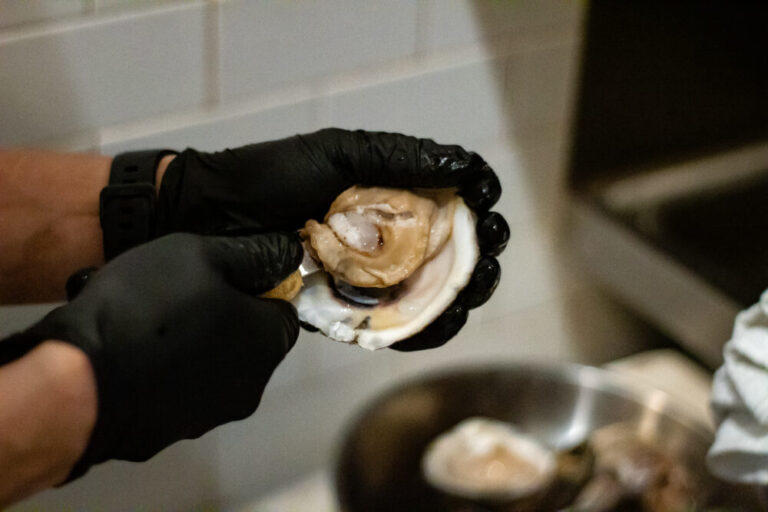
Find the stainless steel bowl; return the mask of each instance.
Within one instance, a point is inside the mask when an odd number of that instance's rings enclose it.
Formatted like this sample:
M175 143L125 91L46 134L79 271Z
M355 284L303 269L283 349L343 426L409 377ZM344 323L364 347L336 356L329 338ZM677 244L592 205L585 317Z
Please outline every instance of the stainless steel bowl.
M731 485L717 480L707 473L704 460L713 436L706 426L696 421L661 391L638 387L622 375L592 367L560 364L515 364L495 367L464 368L444 371L407 382L387 392L367 407L352 425L345 438L337 465L336 480L337 494L342 511L356 512L440 510L442 501L421 477L420 462L424 449L433 438L468 417L480 415L510 422L553 448L564 449L577 445L599 427L620 422L652 439L686 464L712 496L706 504L731 507L727 509L750 511L766 510L766 503L756 488Z

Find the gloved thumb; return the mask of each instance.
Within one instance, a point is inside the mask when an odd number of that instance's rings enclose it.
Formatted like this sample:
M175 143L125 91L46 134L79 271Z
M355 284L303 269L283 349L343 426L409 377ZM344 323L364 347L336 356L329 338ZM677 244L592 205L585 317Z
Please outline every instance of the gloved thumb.
M303 250L297 233L268 233L258 235L235 237L205 237L205 246L212 263L223 272L230 284L248 293L260 294L275 287L299 267L303 256Z

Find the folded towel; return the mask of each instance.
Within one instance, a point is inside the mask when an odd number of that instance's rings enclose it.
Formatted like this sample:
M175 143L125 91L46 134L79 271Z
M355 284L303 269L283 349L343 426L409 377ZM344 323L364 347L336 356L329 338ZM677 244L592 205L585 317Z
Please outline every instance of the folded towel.
M707 462L710 471L726 480L745 483L767 485L768 481L768 291L765 291L759 302L737 316L732 337L724 349L724 364L715 374L711 398L711 404L717 426L715 441L709 452Z

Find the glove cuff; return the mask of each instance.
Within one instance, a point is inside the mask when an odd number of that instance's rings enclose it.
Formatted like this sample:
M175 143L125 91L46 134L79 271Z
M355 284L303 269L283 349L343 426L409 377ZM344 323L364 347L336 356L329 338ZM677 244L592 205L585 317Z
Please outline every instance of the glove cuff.
M26 332L18 332L0 341L0 366L13 362L26 354L39 344L43 339Z

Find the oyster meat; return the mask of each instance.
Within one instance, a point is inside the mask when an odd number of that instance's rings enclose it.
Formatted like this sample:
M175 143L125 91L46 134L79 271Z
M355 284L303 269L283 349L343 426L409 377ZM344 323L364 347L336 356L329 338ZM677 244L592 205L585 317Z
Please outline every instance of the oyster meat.
M340 195L330 207L324 224L311 220L307 222L305 229L312 251L328 273L352 286L384 288L397 284L409 276L444 245L451 232L451 217L455 205L449 192L431 193L430 197L405 190L378 188L352 187Z
M308 221L302 233L309 253L324 269L305 278L303 289L293 300L301 320L317 328L332 339L357 344L371 350L385 347L418 333L440 315L453 301L469 281L479 256L474 214L453 190L406 190L377 187L352 187L341 194L332 204L322 223L312 220Z
M422 471L427 481L434 487L448 494L475 500L509 501L527 497L546 489L556 475L557 465L555 454L531 437L519 431L510 424L489 418L477 417L464 420L451 430L437 437L427 448L422 460Z

